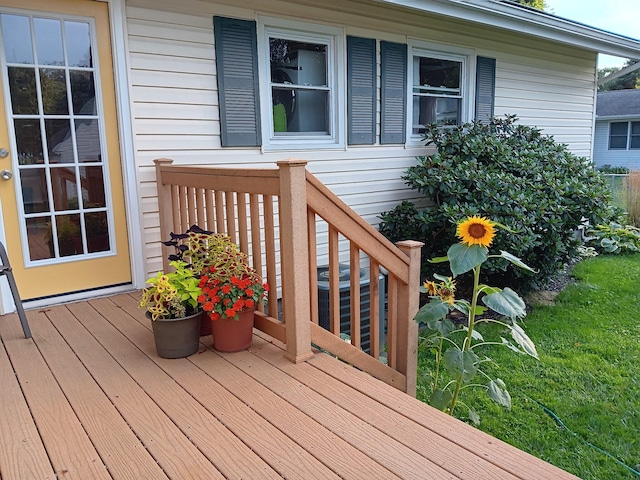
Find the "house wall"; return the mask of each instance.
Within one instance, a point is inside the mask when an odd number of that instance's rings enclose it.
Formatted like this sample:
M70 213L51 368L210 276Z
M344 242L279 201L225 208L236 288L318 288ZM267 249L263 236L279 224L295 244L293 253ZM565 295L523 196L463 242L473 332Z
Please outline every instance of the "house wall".
M608 165L615 167L619 166L631 169L640 169L640 150L608 150L609 136L609 127L610 121L596 121L594 141L594 146L593 161L597 166ZM628 118L624 117L623 121L640 121L640 117L636 118Z
M254 20L259 15L284 16L294 19L343 27L346 34L406 43L410 38L474 49L476 55L497 58L495 115L517 114L523 124L536 126L570 147L577 155L590 156L594 105L595 54L590 52L503 31L367 2L327 0L319 8L315 2L290 3L272 0L243 2L243 7L233 6L239 2L213 3L191 0L129 0L126 7L132 106L136 161L139 173L143 233L148 272L162 268L153 159L166 156L180 163L214 163L220 165L271 166L283 157L308 159L308 168L370 223L377 224L379 214L392 208L404 199L415 199L416 194L408 189L401 178L404 171L415 162L415 156L426 153L425 147L398 145L351 146L343 150L305 150L262 153L259 149L221 148L213 37L213 14Z

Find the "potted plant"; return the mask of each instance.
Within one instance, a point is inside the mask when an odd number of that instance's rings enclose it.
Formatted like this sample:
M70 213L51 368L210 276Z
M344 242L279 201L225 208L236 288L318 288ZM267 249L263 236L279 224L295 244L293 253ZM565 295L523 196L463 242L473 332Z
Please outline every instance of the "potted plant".
M176 261L185 263L196 278L201 277L205 269L211 265L215 260L218 254L228 248L230 244L230 239L227 235L214 233L203 229L196 225L192 225L185 233L177 233L171 232L169 241L161 242L167 246L175 247L175 253L168 256L169 261ZM211 334L211 322L207 320L201 321L201 336Z
M203 290L198 300L206 315L211 320L213 339L213 345L216 350L227 352L245 350L251 346L255 306L262 301L269 287L262 280L254 268L249 266L247 256L226 236L219 237L218 250L210 257L211 263L205 267L200 278L199 287Z
M203 291L198 285L199 279L187 263L179 261L173 261L169 264L176 270L168 273L160 272L154 277L147 280L149 287L143 289L139 307L147 309L146 315L152 320L152 328L158 356L165 358L180 358L189 356L198 350L202 312L197 300Z

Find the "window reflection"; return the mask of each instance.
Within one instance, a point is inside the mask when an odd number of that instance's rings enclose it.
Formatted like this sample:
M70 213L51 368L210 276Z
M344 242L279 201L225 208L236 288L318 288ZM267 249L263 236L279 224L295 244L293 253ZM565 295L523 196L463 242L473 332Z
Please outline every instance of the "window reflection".
M73 110L75 115L96 115L94 80L92 72L84 71L70 71L70 78L72 97Z
M65 77L65 71L61 69L40 69L40 75L43 109L45 115L63 115L69 113L67 95L67 89Z
M75 210L79 208L78 199L78 192L75 168L56 167L50 169L54 208L56 211L71 210Z
M61 24L59 20L40 18L34 18L34 26L36 42L36 51L39 65L55 65L59 66L64 65L64 57L62 39Z
M78 156L78 160L80 163L91 162L101 162L101 144L97 118L91 120L76 120L76 139Z
M103 168L99 166L92 167L79 167L82 197L85 208L91 208L106 207L104 181L102 169Z
M21 170L20 177L22 194L25 214L49 212L49 204L46 173L45 168L31 168Z
M35 68L19 67L8 67L8 73L9 85L13 115L35 115L39 113L38 106L38 100L35 76Z
M48 217L42 217L38 218L30 218L26 220L27 235L28 241L29 253L31 260L43 260L53 258L55 254L52 238L51 229L51 224Z
M73 146L73 142L71 136L70 120L66 119L47 119L45 122L46 138L48 151L49 163L74 163Z
M67 43L68 65L72 67L92 67L91 41L89 24L82 22L65 21L65 30Z
M4 49L6 61L9 63L33 64L33 53L29 21L29 17L25 16L5 14L0 14L0 19L2 27Z
M14 126L18 159L19 165L25 165L40 164L44 163L44 158L42 144L40 119L15 119Z

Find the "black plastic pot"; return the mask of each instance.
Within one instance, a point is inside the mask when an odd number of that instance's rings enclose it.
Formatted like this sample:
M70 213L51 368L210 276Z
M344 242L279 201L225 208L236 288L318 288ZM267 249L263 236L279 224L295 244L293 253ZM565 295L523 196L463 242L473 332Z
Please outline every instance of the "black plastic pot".
M158 319L152 322L152 328L154 336L157 353L161 358L182 358L193 354L198 351L200 335L200 326L202 315L202 311L188 317L173 319Z

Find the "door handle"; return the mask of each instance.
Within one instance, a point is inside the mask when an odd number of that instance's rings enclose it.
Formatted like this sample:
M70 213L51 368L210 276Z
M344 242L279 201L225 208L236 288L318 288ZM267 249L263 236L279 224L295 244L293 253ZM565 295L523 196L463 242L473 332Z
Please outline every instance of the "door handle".
M0 172L0 177L5 180L9 180L11 179L13 175L11 171L5 169Z

